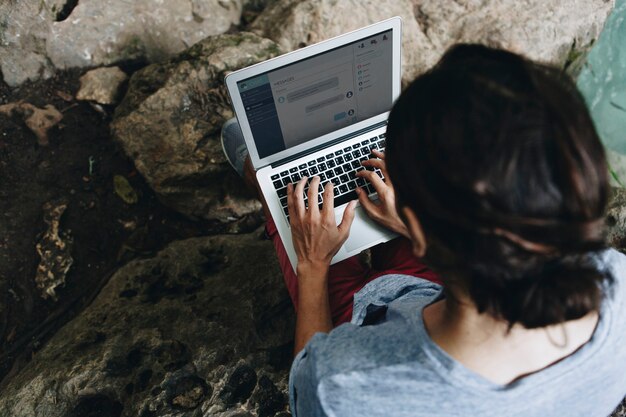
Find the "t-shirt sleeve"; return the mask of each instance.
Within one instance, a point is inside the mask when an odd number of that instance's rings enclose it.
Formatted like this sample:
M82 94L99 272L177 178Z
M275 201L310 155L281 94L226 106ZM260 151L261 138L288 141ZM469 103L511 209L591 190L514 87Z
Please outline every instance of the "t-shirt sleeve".
M393 301L401 299L427 299L436 295L441 292L441 286L428 280L407 275L391 274L382 276L370 282L354 295L354 301L353 314L351 323L358 325L363 325L368 316L375 316L380 311Z
M317 388L319 384L319 376L316 370L316 358L315 351L325 343L328 335L323 333L317 333L312 337L303 350L298 353L293 362L289 378L289 386L290 408L293 417L325 417L326 415L321 406L317 392Z

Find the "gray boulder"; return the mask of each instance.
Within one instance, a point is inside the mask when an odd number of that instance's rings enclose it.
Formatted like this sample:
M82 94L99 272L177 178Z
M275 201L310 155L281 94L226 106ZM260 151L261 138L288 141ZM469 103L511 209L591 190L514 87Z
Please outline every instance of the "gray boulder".
M76 318L61 329L19 374L12 379L0 394L0 415L16 417L59 417L92 415L111 416L214 416L255 415L261 417L272 417L287 410L287 371L291 363L294 314L276 261L272 244L259 238L260 232L246 235L197 238L173 243L151 259L133 261L115 273L93 303Z
M100 66L131 60L154 62L162 60L180 52L208 36L224 33L239 23L243 6L243 0L135 0L131 2L124 0L100 1L96 0L21 0L0 2L0 66L5 82L11 86L16 86L29 79L48 78L57 69Z
M548 1L536 0L521 2L506 0L474 1L470 0L278 0L266 8L253 23L251 27L256 33L274 40L285 50L293 50L396 15L403 17L403 80L405 84L432 66L449 46L459 42L475 42L500 47L524 54L530 58L563 66L570 66L581 59L599 34L613 5L613 1L597 0Z
M128 155L133 158L138 169L165 204L192 218L202 218L227 223L259 210L261 205L242 189L242 183L225 159L219 139L220 129L224 121L233 116L223 81L228 72L278 55L279 51L276 43L249 33L208 37L177 57L163 64L153 64L135 73L130 81L127 94L116 110L111 127L113 135L121 144Z

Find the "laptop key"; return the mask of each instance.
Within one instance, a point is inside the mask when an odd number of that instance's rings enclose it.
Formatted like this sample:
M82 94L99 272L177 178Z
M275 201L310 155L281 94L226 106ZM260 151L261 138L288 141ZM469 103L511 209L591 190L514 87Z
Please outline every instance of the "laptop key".
M348 192L348 188L347 185L343 184L341 184L338 188L339 192L342 194Z
M316 159L318 160L315 160L319 163L321 163L325 161L325 159L323 156Z
M284 197L280 199L281 206L283 207L287 207L288 203L287 205L287 197Z
M300 172L300 176L302 177L307 176L308 178L309 174L309 171L305 169L301 171Z
M355 158L359 158L361 155L360 149L359 151L358 149L354 151L353 150L352 154L354 157Z
M386 136L386 134L384 133L382 134L380 134L379 137L380 139L384 139Z
M345 173L346 171L346 173L352 170L351 164L349 163L342 165L342 167Z
M288 176L283 179L283 183L285 187L290 183L292 182L291 177Z
M289 173L287 170L280 173L281 178L282 177L284 177L288 175Z
M345 152L350 152L352 148L351 147L347 147L342 150Z
M335 173L331 170L329 170L325 173L327 178L329 178L329 179L334 177L335 175Z
M335 163L338 165L343 164L344 162L344 161L343 157L340 156L335 159Z
M352 145L353 149L359 148L361 145L358 143L354 144L353 147Z
M369 141L374 142L378 140L378 138L379 137L375 136L369 139L371 140Z
M347 183L348 189L351 190L351 191L356 189L356 185L355 181L351 181Z
M287 191L286 187L278 190L277 193L280 198L286 197L287 193Z
M341 150L337 150L335 153L336 156L342 155L343 153L343 151Z
M355 191L351 191L349 192L339 196L334 199L334 203L335 207L337 207L349 202L358 198L356 193Z
M290 174L291 173L293 173L297 172L298 168L297 167L293 167L289 169Z
M283 185L282 181L278 180L277 180L273 182L273 184L276 190L277 189L282 188L283 186Z
M370 143L369 140L365 139L367 140L362 141L361 143L362 145L366 145Z
M333 160L329 160L328 162L327 160L327 164L328 168L334 168L336 165L334 161Z
M340 180L336 177L330 180L330 182L332 182L335 187L339 186L340 184Z
M316 164L316 161L312 160L313 161L309 161L308 164L307 162L308 166L312 166Z
M351 180L349 178L348 175L344 174L339 177L342 183L345 183Z
M321 181L322 181L326 180L326 176L325 173L320 173L319 176Z
M281 177L280 176L279 174L275 174L271 176L271 180L277 180Z
M357 169L362 166L361 165L359 160L353 160L351 164L353 169Z
M325 171L327 168L326 163L320 163L318 167L320 171L321 173L321 171Z
M318 171L317 167L313 166L309 169L310 174L312 175L316 175L318 172Z
M385 140L381 140L379 143L379 146L382 148L386 147L386 142Z
M334 154L332 153L327 155L326 154L326 159L328 160L332 160L334 158Z
M344 156L345 161L348 162L352 160L353 158L351 153L346 153Z
M297 182L301 179L299 175L296 173L297 174L292 174L291 176L292 182L296 183Z
M341 167L337 167L334 169L334 173L337 175L339 175L343 173L343 171Z
M361 177L357 177L356 183L358 187L362 187L366 185L366 181L362 178Z

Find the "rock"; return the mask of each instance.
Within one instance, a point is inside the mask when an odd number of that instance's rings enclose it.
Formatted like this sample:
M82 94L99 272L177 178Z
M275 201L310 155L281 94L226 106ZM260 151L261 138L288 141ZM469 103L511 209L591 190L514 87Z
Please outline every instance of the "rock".
M114 137L134 161L137 168L165 204L192 218L203 218L224 223L236 221L260 209L260 205L244 188L241 180L227 162L223 154L219 136L222 123L233 115L223 80L227 72L276 56L279 52L276 43L249 33L242 33L235 35L224 35L208 38L177 57L163 64L153 64L135 73L130 81L127 94L116 109L111 127Z
M71 252L73 244L73 240L69 234L60 232L60 219L67 207L67 201L62 199L58 201L48 202L43 206L44 214L44 222L49 226L41 239L36 245L36 250L41 259L37 268L35 280L37 287L41 292L42 298L46 299L50 296L53 300L57 300L56 288L64 285L66 276L73 263Z
M205 37L223 33L239 23L242 9L242 0L170 0L166 1L144 0L112 0L104 2L99 0L22 0L0 2L0 66L5 82L11 86L17 86L27 80L50 77L58 69L101 66L130 61L155 62L172 56L191 46Z
M11 103L0 105L0 113L10 117L14 115L21 116L25 124L36 136L40 146L46 146L49 144L48 135L48 131L59 123L63 119L63 114L56 109L53 105L48 104L42 109L29 103L21 102Z
M113 416L129 415L146 417L199 416L231 417L236 415L273 416L287 411L287 379L293 345L294 314L270 240L260 240L258 232L244 235L203 237L173 243L152 258L132 261L114 274L91 305L57 332L23 369L6 384L0 393L0 415L18 417ZM284 352L284 360L271 359L277 352Z
M100 104L110 105L117 103L121 86L126 81L128 77L122 70L117 67L104 67L89 71L80 77L80 88L75 97L79 100L87 100L96 102Z
M453 44L460 42L475 42L500 47L524 54L530 58L563 66L570 65L574 58L584 55L598 35L613 5L613 1L597 0L575 0L567 2L534 0L525 2L516 2L508 0L386 0L382 1L368 0L277 0L266 8L252 24L252 30L275 41L285 50L293 50L396 15L403 17L403 80L405 84L435 64L444 51Z
M618 249L626 253L626 189L622 188L614 188L612 197L607 210L607 224L609 229L607 238L609 245Z
M289 51L303 47L394 16L401 16L403 20L403 48L403 80L412 80L417 74L426 71L438 58L439 54L421 30L413 14L413 4L408 0L278 0L269 5L251 25L251 30L262 36L275 40L283 50Z

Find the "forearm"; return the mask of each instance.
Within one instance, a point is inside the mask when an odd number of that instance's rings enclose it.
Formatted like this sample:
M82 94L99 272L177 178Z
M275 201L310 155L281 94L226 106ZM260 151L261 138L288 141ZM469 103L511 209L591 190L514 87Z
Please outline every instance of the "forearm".
M332 322L329 303L327 279L328 273L328 266L299 266L297 271L298 279L298 308L296 324L294 354L299 353L314 334L318 332L329 332L332 328Z

